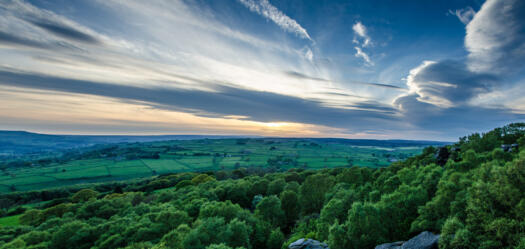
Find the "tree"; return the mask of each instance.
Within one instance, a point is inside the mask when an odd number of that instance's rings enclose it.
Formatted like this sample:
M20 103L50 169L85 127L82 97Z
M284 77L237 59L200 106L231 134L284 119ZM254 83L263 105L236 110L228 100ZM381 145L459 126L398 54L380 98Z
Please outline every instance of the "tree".
M78 248L79 249L87 249L92 247L94 242L97 240L97 235L95 230L89 225L80 221L76 220L69 223L63 225L53 234L51 244L51 248L62 249Z
M269 182L267 179L262 178L257 180L250 186L249 193L250 196L263 195L267 193Z
M447 219L443 226L439 241L440 249L471 249L478 248L477 243L471 232L466 229L465 227L457 217L454 217Z
M186 212L178 210L164 210L166 211L162 211L156 216L156 221L163 224L164 226L168 231L177 228L179 225L191 223L191 219Z
M271 232L267 242L266 248L271 249L281 249L283 243L285 238L284 235L278 227Z
M285 180L281 178L278 178L269 183L268 188L267 194L270 195L279 195L283 190L286 184Z
M31 210L27 210L24 214L19 217L19 220L20 224L24 225L35 226L39 225L42 221L41 214L42 213L40 210L34 209L29 209Z
M350 242L347 240L349 239L346 232L347 231L347 227L343 224L336 223L331 226L329 231L328 242L330 246L330 248L335 249L345 249L350 248Z
M96 191L89 189L83 189L79 191L72 196L72 201L76 203L85 202L91 199L96 199L99 193Z
M225 223L223 218L215 217L211 218L208 218L197 221L196 227L189 232L186 236L183 242L183 247L186 249L200 249L204 248L209 245L214 244L219 244L224 242L225 238L224 234L225 228Z
M300 199L302 206L302 210L304 214L319 213L323 205L325 198L325 194L331 189L334 184L334 177L329 175L321 174L316 174L307 177L305 181L300 188Z
M352 209L349 210L347 223L348 229L347 231L348 241L350 241L350 248L356 249L365 248L372 248L376 245L383 243L387 241L385 238L386 232L384 228L379 209L372 204L357 202L352 205Z
M187 224L183 224L166 234L162 237L161 242L169 248L178 249L184 249L183 245L184 237L189 233L191 229L190 228Z
M281 207L281 203L280 199L273 195L268 197L264 197L259 203L256 208L255 213L258 216L262 219L268 222L273 226L278 226L282 224L284 217L284 213Z
M200 219L208 218L219 217L223 218L227 223L234 219L239 217L242 213L247 211L242 209L238 204L234 204L230 201L222 202L218 202L215 201L206 203L201 207L199 215Z
M288 190L283 191L280 196L281 203L281 207L284 212L287 227L292 227L295 222L298 218L300 211L299 201L298 196L295 192Z
M237 219L233 219L227 226L226 230L227 244L234 247L244 247L249 248L250 246L250 238L249 238L252 231L251 227L247 225L244 221L241 221Z
M191 180L191 181L193 185L198 185L206 182L215 180L215 178L206 174L200 174L196 176Z

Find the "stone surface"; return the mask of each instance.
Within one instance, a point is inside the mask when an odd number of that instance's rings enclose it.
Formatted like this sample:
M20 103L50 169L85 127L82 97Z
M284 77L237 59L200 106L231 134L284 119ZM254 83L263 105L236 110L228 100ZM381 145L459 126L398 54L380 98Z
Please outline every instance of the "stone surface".
M425 231L405 242L402 241L398 242L382 244L375 247L375 249L438 249L438 241L440 236L427 231Z
M325 243L320 242L316 240L302 238L290 244L288 248L293 249L329 249L328 245Z
M404 241L400 241L398 242L388 243L376 246L375 249L400 249L402 244L404 243Z
M401 247L401 249L437 249L438 247L438 241L440 236L427 231L421 233L420 234L404 243Z

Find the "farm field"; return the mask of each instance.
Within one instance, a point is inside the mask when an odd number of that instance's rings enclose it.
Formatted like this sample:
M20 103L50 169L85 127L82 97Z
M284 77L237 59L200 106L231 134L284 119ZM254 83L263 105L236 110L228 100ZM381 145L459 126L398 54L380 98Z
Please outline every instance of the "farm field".
M352 140L262 138L253 139L213 139L165 141L161 142L115 144L97 147L87 152L66 154L48 161L34 161L24 167L3 167L3 173L0 177L0 193L46 189L85 183L116 181L171 173L188 172L197 172L256 167L267 168L282 171L292 168L309 168L314 169L356 166L376 168L388 166L392 162L418 154L431 143L413 143L409 141L398 142L386 141L380 147L381 141L348 142Z
M21 215L20 213L19 215L15 215L11 216L3 217L0 218L0 227L13 226L18 226L19 224L19 218Z

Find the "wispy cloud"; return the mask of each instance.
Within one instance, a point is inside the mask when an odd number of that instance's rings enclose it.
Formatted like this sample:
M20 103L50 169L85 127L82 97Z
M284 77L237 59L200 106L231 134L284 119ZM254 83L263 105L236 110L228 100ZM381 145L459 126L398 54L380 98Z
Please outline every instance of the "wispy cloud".
M374 64L370 58L370 57L363 49L371 45L371 39L367 32L367 28L359 21L352 26L352 28L354 32L354 36L353 43L355 43L356 44L355 49L356 50L355 57L362 58L365 62L365 64L369 66L373 66Z
M366 63L368 65L369 65L373 66L374 64L371 60L368 54L364 52L361 48L356 46L357 47L354 47L356 51L355 56L358 57L362 58Z
M307 31L299 24L293 19L288 16L274 6L267 0L239 0L240 4L241 3L252 11L272 21L284 30L293 33L302 38L307 40L313 41Z
M463 24L467 25L473 18L476 13L473 9L473 8L469 6L467 7L462 9L458 9L454 11L453 10L449 10L449 14L456 16Z
M365 26L359 21L352 26L352 28L353 30L356 35L360 37L363 41L362 46L365 47L369 46L371 42L371 39L367 33L367 30ZM354 41L358 42L357 40Z

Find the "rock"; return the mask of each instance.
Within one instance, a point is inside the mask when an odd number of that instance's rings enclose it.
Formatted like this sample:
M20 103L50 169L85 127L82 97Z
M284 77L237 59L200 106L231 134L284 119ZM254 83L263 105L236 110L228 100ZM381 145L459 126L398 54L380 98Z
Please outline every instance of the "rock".
M376 246L375 249L400 249L402 244L405 242L403 241L397 241L399 242L388 243Z
M438 247L438 242L440 235L436 235L430 232L426 231L421 233L420 234L404 243L401 247L401 249L437 249Z
M307 239L302 238L290 244L288 248L293 249L329 249L328 245L325 243L320 242L316 240L308 239Z
M434 156L436 160L436 163L441 166L445 165L450 155L450 153L447 147L445 146L438 148Z
M430 232L426 231L405 242L402 241L398 242L383 244L376 246L375 249L438 249L438 242L440 235L436 235Z

